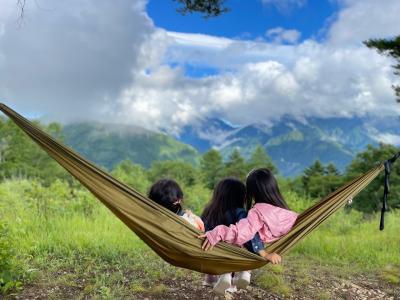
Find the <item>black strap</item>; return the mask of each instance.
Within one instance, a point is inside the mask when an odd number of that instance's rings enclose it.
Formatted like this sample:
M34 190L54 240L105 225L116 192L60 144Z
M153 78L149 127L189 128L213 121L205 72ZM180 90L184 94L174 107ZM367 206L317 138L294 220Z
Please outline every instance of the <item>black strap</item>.
M384 162L385 171L384 186L384 192L382 201L382 205L380 223L380 230L384 230L384 215L388 208L387 200L389 192L390 192L389 183L390 175L393 163L400 157L400 152L398 152L398 153L388 160Z

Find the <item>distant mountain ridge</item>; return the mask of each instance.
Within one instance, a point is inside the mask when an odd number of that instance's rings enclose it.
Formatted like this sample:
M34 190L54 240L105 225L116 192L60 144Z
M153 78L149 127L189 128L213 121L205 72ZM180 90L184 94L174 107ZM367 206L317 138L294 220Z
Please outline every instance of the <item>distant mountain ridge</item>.
M185 126L177 138L181 141L187 144L191 145L199 151L204 152L221 143L225 140L226 136L235 130L235 127L222 120L215 118L212 118L205 120L201 123L194 126Z
M232 127L220 120L206 120L196 126L186 127L179 139L185 143L189 143L202 153L205 145L219 149L226 159L235 147L247 158L258 144L263 145L283 176L293 176L299 174L317 159L325 163L333 162L342 172L357 153L364 150L368 144L376 145L381 141L394 144L400 144L400 121L398 117L392 117L378 118L374 117L332 118L318 118L314 117L301 120L289 116L285 116L275 123L257 123L236 127ZM190 139L186 138L190 132ZM218 124L223 124L219 129Z
M128 159L145 167L149 167L154 160L180 159L197 165L201 154L213 147L219 150L226 159L233 149L237 148L247 159L258 144L263 145L283 176L294 176L299 174L317 159L326 164L332 161L342 172L357 153L364 150L368 144L378 145L379 141L400 145L400 119L395 117L387 118L366 117L362 118L310 118L299 120L289 116L285 116L275 123L257 123L240 126L234 126L225 121L216 118L204 120L196 125L188 126L183 128L179 137L173 137L164 133L154 132L138 126L93 122L77 123L64 126L63 133L66 143L92 161L111 170L120 161Z

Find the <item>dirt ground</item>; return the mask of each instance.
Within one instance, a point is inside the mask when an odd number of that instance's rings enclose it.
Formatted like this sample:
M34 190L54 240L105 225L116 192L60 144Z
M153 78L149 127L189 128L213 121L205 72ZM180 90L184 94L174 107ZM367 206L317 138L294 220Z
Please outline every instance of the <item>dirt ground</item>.
M256 285L251 285L245 290L240 290L232 294L228 293L224 296L218 296L213 293L211 288L202 286L200 279L187 278L189 279L166 280L158 282L159 289L154 289L150 292L144 291L137 292L121 297L125 299L141 299L145 300L162 299L210 299L214 300L231 299L308 299L343 299L347 300L360 299L400 299L400 285L386 283L380 280L360 276L349 280L330 278L320 278L308 284L294 286L290 295L285 297L281 295L275 294L263 289ZM2 297L5 299L99 299L108 297L86 295L84 289L84 282L78 283L74 286L63 286L61 285L53 286L34 284L26 286L18 292Z

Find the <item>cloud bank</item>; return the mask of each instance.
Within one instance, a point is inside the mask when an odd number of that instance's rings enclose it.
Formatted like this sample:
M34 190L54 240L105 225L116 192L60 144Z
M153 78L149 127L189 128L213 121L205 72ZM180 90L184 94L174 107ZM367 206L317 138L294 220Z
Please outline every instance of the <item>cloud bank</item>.
M149 39L155 28L145 12L145 1L118 0L114 1L98 0L89 0L53 1L48 0L26 1L25 14L22 24L18 19L19 13L15 0L1 0L0 21L0 98L16 108L25 111L38 111L50 115L56 119L65 119L89 117L100 118L104 102L115 100L123 89L130 85L132 70L139 67L138 55L141 45Z
M276 28L270 35L275 38L272 42L237 40L199 34L169 32L155 26L145 12L145 1L119 0L115 2L87 0L83 1L74 0L67 3L41 2L41 9L33 5L28 8L24 27L17 28L13 9L14 1L6 1L6 9L0 13L0 96L17 109L42 112L58 120L93 118L136 124L152 129L162 129L178 134L182 127L211 116L217 116L239 124L270 121L287 114L301 118L309 116L330 117L334 116L391 115L400 114L391 86L396 80L392 73L390 60L363 46L360 42L370 37L383 37L395 35L397 29L400 1L384 0L385 4L372 0L343 0L342 8L326 29L326 39L322 41L306 40L299 42L300 33L294 29ZM211 69L216 71L200 78L188 75L187 68ZM305 1L294 1L295 5L304 5Z

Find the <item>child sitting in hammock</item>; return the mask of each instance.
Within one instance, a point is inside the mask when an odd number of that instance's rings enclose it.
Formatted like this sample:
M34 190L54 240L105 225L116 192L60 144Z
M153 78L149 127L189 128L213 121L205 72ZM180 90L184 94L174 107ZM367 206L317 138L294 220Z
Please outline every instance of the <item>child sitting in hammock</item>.
M248 175L246 180L247 200L248 216L237 223L228 227L224 225L220 225L198 237L201 238L206 238L201 246L203 250L211 250L220 240L237 245L242 245L253 238L256 233L258 232L262 241L269 243L278 239L290 231L298 216L298 214L290 210L279 190L277 182L271 171L263 168L251 171ZM281 262L281 257L275 253L268 253L264 250L260 250L259 254L274 264ZM254 206L250 209L253 203L254 200Z
M183 193L178 183L173 180L169 179L163 179L158 181L152 185L149 192L148 197L152 200L176 214L177 214L183 218L199 230L204 231L204 225L203 221L189 210L183 210L181 205L183 198Z
M205 225L205 230L211 230L220 225L224 225L228 226L237 223L239 220L247 217L247 211L245 210L246 192L246 186L240 181L233 178L227 178L220 181L215 188L211 200L202 213L201 217ZM237 272L232 279L232 272L218 276L212 275L206 275L204 285L213 286L213 290L218 294L224 294L226 290L234 290L234 286L241 288L246 288L248 284L249 286L251 275L249 271L245 271L241 272ZM253 239L245 244L244 246L250 251L258 254L258 251L264 249L264 245L257 232Z

